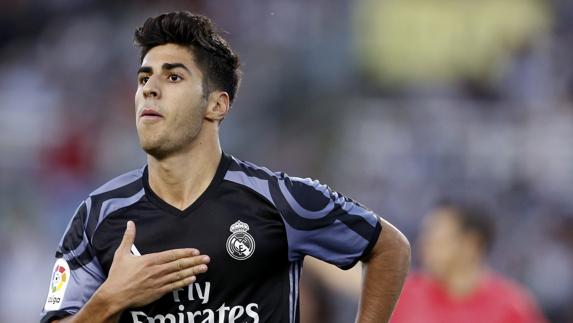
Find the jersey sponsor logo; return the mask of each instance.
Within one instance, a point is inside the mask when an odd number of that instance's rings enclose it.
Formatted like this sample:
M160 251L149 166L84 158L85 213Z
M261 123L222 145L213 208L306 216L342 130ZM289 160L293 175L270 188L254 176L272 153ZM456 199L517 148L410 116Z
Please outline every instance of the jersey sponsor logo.
M212 286L211 282L206 282L202 283L194 283L184 288L177 289L172 292L173 304L179 304L177 307L178 311L171 310L170 313L157 313L149 314L143 311L130 311L131 317L133 323L214 323L220 322L233 323L259 323L259 304L255 303L250 303L246 305L235 304L231 305L226 302L214 304L210 302L210 298ZM189 309L190 305L196 305L194 309Z
M59 258L55 263L51 280L50 285L49 293L44 307L46 311L51 311L60 309L64 296L66 289L70 279L70 270L69 266L63 258Z
M232 233L228 238L226 243L228 254L233 258L237 260L245 260L251 257L255 250L255 241L253 237L247 232L249 229L249 225L239 220L230 226L230 230Z
M233 306L227 306L224 302L218 309L206 309L194 311L187 311L184 305L179 305L177 313L173 313L149 315L142 311L130 311L132 322L137 323L200 323L215 323L219 322L238 323L247 323L245 322L259 323L258 304L254 303L250 303L246 306L239 305Z

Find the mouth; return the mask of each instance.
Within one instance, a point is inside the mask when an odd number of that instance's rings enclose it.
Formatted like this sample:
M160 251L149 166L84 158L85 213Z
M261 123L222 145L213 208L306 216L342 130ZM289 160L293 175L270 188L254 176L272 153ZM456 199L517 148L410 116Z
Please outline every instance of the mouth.
M153 118L151 119L163 118L163 116L156 110L152 108L144 108L140 115L141 118Z

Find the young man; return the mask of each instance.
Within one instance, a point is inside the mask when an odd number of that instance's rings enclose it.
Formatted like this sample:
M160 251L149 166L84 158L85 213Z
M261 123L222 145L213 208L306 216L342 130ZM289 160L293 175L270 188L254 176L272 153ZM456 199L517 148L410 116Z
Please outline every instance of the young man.
M420 241L421 261L424 272L409 275L391 323L444 323L453 322L476 323L541 323L546 322L533 300L522 287L491 271L487 265L487 252L491 247L493 239L493 224L484 211L474 206L450 202L441 204L429 214L422 229Z
M399 231L369 210L316 181L287 176L240 160L221 151L218 132L236 94L240 78L238 58L218 34L208 18L184 12L175 12L148 19L135 33L135 39L142 51L135 102L136 124L141 146L148 156L147 166L117 177L93 192L78 208L59 245L48 297L42 315L42 322L164 322L177 323L200 322L299 322L298 286L303 257L310 255L344 268L350 268L361 259L365 263L363 295L357 322L387 322L398 297L409 265L409 243Z

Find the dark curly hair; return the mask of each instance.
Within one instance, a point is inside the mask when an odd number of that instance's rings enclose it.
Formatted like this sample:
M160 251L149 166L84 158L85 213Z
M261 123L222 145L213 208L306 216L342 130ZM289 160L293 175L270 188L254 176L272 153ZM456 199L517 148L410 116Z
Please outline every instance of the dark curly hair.
M134 35L135 45L141 47L140 61L154 47L170 43L181 45L189 48L195 57L195 61L204 75L203 86L205 95L215 90L219 90L227 92L232 103L238 90L241 77L240 65L238 55L234 53L226 41L220 36L211 20L204 16L183 11L181 12L171 12L148 18L141 27L137 28Z

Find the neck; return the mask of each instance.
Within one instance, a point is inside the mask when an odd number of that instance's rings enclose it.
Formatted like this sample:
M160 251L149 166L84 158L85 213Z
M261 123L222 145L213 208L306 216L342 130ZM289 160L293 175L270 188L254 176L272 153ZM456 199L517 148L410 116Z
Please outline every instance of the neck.
M183 210L190 206L207 188L213 179L219 164L222 153L218 137L218 135L206 136L202 130L193 141L188 148L161 159L148 155L148 164L149 184L154 193L169 204L181 210Z
M478 288L479 284L485 273L485 269L480 261L477 261L458 265L454 268L444 277L443 282L450 295L457 297L462 297L472 293Z

